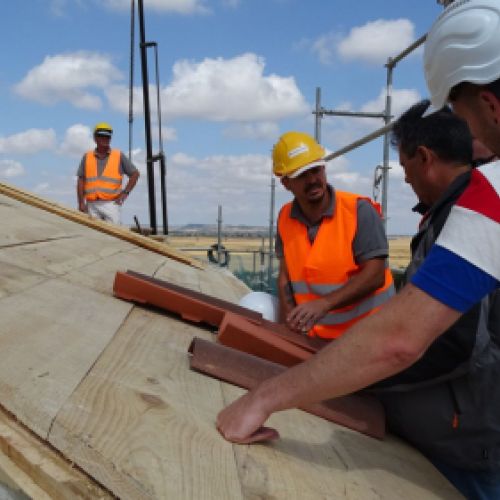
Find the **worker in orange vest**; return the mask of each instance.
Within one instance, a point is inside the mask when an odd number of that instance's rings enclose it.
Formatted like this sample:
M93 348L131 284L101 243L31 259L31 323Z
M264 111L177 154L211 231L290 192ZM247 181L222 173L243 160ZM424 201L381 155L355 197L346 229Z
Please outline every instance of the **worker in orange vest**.
M111 149L110 144L113 131L112 127L107 122L101 122L94 127L94 140L97 148L86 153L81 160L77 174L77 193L79 210L88 214L95 218L116 224L120 224L121 206L130 194L137 182L140 174L138 170L124 154L117 149ZM124 174L128 176L128 183L122 190L122 180Z
M278 217L276 245L276 253L280 261L278 284L281 320L293 330L328 339L339 337L348 328L358 320L372 313L394 294L392 276L387 264L388 244L380 213L380 207L368 198L355 194L336 190L327 183L324 160L325 150L309 134L291 131L282 135L273 149L273 171L280 179L284 187L294 195L294 200L283 206Z

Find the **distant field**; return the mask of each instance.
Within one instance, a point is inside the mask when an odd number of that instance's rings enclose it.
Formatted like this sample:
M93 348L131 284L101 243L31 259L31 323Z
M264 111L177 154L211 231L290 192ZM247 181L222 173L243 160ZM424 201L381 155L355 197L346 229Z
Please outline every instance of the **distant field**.
M390 266L394 268L404 268L408 265L410 258L410 245L411 237L397 237L399 238L389 239L389 256Z
M241 267L249 271L253 271L255 263L257 273L260 267L260 256L258 252L262 247L262 238L246 238L228 237L222 239L222 245L230 252L230 269L234 271ZM167 242L176 248L184 249L187 253L204 261L207 261L207 249L212 245L217 243L217 238L209 236L167 236ZM406 267L409 261L410 255L409 246L411 237L399 237L389 240L390 266L396 268ZM264 243L264 249L266 253L269 249L267 238ZM199 249L197 251L185 249ZM267 270L267 257L265 264Z

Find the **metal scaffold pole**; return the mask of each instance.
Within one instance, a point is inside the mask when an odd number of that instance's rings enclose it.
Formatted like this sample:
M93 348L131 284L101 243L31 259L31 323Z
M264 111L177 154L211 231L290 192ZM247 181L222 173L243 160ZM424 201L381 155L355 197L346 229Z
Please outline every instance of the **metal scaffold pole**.
M145 38L145 28L143 0L138 0L138 7L140 34L141 67L142 71L143 96L145 129L147 173L148 191L149 201L150 223L151 230L153 234L157 234L156 208L154 178L152 145L150 117L149 86L148 78L147 55L147 46Z
M387 230L387 215L388 193L388 187L389 159L390 137L390 130L387 130L384 135L383 156L382 179L382 216L385 230ZM391 58L389 58L386 66L387 70L386 97L385 113L384 120L387 127L391 121L392 88L393 67Z
M274 244L273 246L274 238L274 224L275 186L275 179L273 175L271 178L271 192L270 209L269 232L269 251L268 274L268 290L272 289L271 285L273 277L273 256Z
M318 143L321 143L321 123L322 115L321 110L322 112L321 103L321 88L317 86L316 91L316 96L315 119L315 138Z
M217 259L219 266L221 266L222 260L222 206L218 205L217 231Z

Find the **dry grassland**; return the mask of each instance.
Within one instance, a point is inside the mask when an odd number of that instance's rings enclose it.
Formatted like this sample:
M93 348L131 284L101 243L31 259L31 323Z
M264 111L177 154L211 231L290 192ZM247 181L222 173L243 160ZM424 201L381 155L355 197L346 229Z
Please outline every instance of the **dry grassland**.
M222 244L230 253L231 258L230 269L240 269L240 266L249 271L253 270L255 261L256 270L258 271L260 267L260 256L258 252L262 247L262 238L244 238L228 237L222 239ZM217 238L210 236L167 236L167 242L176 248L185 250L188 254L207 262L207 249L217 242ZM394 268L403 268L408 264L410 256L410 237L399 237L389 240L390 266ZM267 238L264 243L264 249L266 253L269 249Z

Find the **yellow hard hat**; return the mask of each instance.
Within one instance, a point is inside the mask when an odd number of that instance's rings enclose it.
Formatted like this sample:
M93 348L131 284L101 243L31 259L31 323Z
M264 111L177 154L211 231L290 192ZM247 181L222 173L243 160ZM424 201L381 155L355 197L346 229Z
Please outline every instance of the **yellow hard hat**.
M325 150L313 137L306 133L291 131L282 135L273 148L273 173L279 177L286 176L292 178L296 177L305 171L316 166L323 165L326 163L322 160L325 154Z
M106 122L99 122L94 128L94 135L101 135L111 137L113 132L113 130L110 124Z

